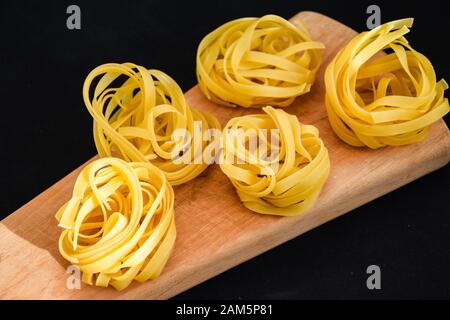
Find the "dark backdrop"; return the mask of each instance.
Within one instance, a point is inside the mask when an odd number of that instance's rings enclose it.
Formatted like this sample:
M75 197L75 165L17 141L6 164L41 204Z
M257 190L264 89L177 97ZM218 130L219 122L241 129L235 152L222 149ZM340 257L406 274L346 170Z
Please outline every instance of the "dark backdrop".
M173 76L185 91L195 84L195 51L201 38L216 27L232 19L273 13L289 18L301 10L314 10L333 17L359 31L365 30L367 1L241 1L47 1L18 1L0 1L0 100L1 105L0 148L2 157L0 219L5 217L93 156L95 149L91 135L91 117L83 106L81 88L85 77L91 69L102 63L131 61L148 67L161 69ZM176 298L288 298L450 298L450 263L449 166L383 197L181 294ZM449 80L448 16L441 2L378 1L382 11L382 22L412 16L416 18L415 25L408 38L415 48L427 55L433 63L439 78L444 77ZM66 7L71 4L80 5L82 14L82 30L72 32L66 28ZM372 264L380 265L382 273L382 290L370 291L366 288L366 267Z

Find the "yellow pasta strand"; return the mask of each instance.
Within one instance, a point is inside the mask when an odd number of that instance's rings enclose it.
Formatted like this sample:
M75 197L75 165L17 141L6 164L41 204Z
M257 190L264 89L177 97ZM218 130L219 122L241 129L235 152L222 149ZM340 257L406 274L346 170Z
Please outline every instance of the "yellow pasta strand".
M82 280L87 284L105 287L110 285L119 290L126 288L134 279L141 282L158 277L171 254L176 236L174 216L174 193L163 172L148 162L136 163L128 163L116 158L103 158L92 162L85 167L76 180L72 198L55 214L60 227L64 228L59 240L59 251L65 259L80 269L82 273Z
M309 92L321 62L321 49L325 48L322 43L312 40L307 29L299 22L296 26L277 15L267 15L260 18L243 18L231 21L218 28L206 36L200 43L197 53L197 76L200 89L209 100L227 106L259 107L267 105L283 107L290 105L296 97Z
M94 69L86 78L83 89L84 102L94 121L94 138L96 147L100 156L105 157L115 156L130 162L150 162L162 170L172 185L178 185L194 179L209 166L203 159L202 152L208 145L219 142L213 136L210 141L202 139L206 131L210 128L220 129L220 125L214 116L197 111L188 105L182 91L175 81L163 72L156 70L148 70L143 67L131 63L117 64L111 63L102 65ZM100 78L94 87L93 82L96 78ZM177 129L182 135L176 135Z
M291 115L280 109L266 107L262 109L266 114L242 116L230 120L223 132L223 149L220 167L231 181L244 205L249 209L257 213L290 216L298 215L306 211L313 205L329 175L330 165L328 152L319 136L318 129L311 125L301 124L295 115ZM252 145L251 141L258 141L258 146Z
M326 105L330 124L337 135L348 144L359 147L366 146L375 149L386 146L397 146L415 143L424 139L430 125L438 120L450 111L448 99L444 98L444 91L449 87L444 80L436 82L436 76L431 62L422 54L414 50L408 43L404 36L413 24L413 19L404 19L387 23L367 32L361 33L339 52L327 68L325 76L326 92ZM384 55L378 54L385 49L391 50L389 54Z

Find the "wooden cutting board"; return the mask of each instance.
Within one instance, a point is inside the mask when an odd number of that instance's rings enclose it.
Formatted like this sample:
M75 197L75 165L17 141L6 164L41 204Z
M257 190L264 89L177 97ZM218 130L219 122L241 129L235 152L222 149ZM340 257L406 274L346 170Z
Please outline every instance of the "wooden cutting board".
M174 252L163 273L158 279L144 283L134 283L124 291L118 292L111 288L98 288L82 285L80 289L68 289L66 283L69 276L66 271L68 264L58 253L57 242L60 231L53 216L58 208L70 198L74 181L81 168L76 170L2 221L0 225L0 299L139 299L163 299L171 297L232 267L389 192L437 169L447 164L450 159L450 132L442 119L432 126L425 141L409 146L376 150L353 148L338 140L330 128L325 111L323 75L324 69L340 48L344 46L357 32L321 14L310 12L301 12L290 21L302 20L311 31L313 39L322 41L325 45L323 64L311 93L297 99L286 111L297 115L302 122L317 126L330 154L331 160L331 174L313 210L299 217L277 217L254 214L242 206L231 184L215 164L196 179L175 189L175 205L178 236ZM218 117L223 126L229 118L259 111L217 106L204 98L198 88L194 87L185 94L190 104L200 110L209 112Z

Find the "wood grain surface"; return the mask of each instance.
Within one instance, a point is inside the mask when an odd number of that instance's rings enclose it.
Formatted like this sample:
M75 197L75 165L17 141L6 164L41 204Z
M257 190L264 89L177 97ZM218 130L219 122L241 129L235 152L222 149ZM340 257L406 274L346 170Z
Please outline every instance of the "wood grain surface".
M68 289L66 284L69 276L66 271L68 264L58 253L57 242L60 231L53 215L61 205L70 198L74 181L81 168L77 169L5 219L0 224L0 299L163 299L171 297L234 266L391 191L435 170L447 164L450 159L450 132L442 120L433 125L426 140L410 146L373 150L351 147L338 140L329 126L324 105L323 72L330 60L357 32L325 16L311 12L301 12L290 21L302 20L310 30L313 38L325 44L323 64L311 93L298 98L286 111L298 115L301 122L317 126L330 154L331 162L331 173L322 193L313 209L298 218L256 215L242 206L231 184L216 165L209 168L198 178L175 189L176 222L178 234L174 252L161 276L157 279L142 284L135 282L126 290L118 292L111 288L99 288L82 285L80 289ZM194 87L185 94L189 103L200 110L209 112L218 117L223 126L229 118L259 111L240 108L228 108L215 105L204 98L198 88Z

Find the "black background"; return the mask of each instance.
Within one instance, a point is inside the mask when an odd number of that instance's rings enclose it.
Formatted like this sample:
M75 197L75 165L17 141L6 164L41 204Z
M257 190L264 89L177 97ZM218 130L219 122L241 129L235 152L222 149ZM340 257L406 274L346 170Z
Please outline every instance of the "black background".
M414 27L408 38L413 46L426 55L434 64L438 78L449 78L448 16L441 1L412 2L400 1L357 2L343 1L264 1L73 1L0 1L0 96L1 110L0 123L1 177L0 218L4 218L96 154L91 133L91 118L83 105L81 89L85 76L97 65L108 62L131 62L162 70L170 75L186 90L195 85L195 55L197 46L202 37L219 25L235 18L273 13L288 18L303 10L314 10L330 16L359 31L365 30L367 5L377 4L381 7L382 22L412 16L416 18ZM312 299L357 299L450 298L450 219L448 207L450 170L448 166L427 176L214 278L176 297L184 299L258 299L262 298L289 299L303 298ZM366 287L366 267L372 264L380 265L382 273L382 290L369 291ZM82 30L66 29L66 7L71 4L80 5L82 14Z

